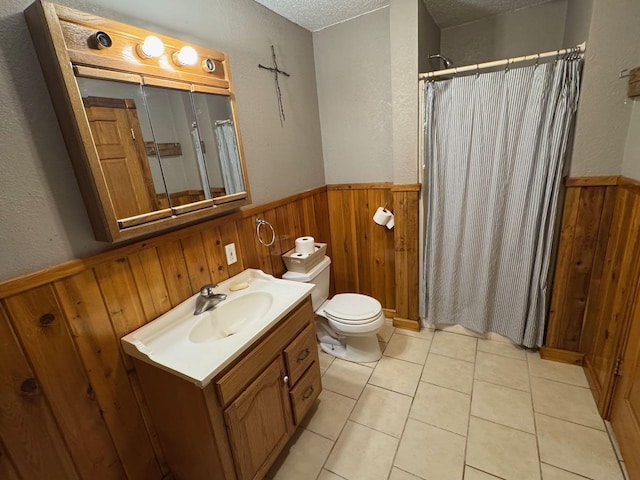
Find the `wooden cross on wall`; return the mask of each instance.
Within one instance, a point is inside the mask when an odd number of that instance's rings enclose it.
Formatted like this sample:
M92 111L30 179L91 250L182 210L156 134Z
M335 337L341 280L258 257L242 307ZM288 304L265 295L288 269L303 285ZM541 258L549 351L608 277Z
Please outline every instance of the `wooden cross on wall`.
M272 72L274 76L275 85L281 125L282 127L285 120L285 116L284 111L282 100L282 96L279 83L279 75L281 74L287 77L291 77L288 73L279 69L277 63L275 50L273 45L271 45L272 55L273 67L268 67L261 64L257 65L260 69L264 69Z

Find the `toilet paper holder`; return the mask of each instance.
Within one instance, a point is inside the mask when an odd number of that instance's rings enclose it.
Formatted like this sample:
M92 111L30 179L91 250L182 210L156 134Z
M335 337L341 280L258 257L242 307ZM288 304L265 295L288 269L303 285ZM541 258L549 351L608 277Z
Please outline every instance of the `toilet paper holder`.
M259 217L256 220L256 234L258 239L261 244L268 247L274 245L276 236L275 231L272 225L267 221ZM262 239L261 230L265 226L269 227L271 235L270 241L266 242Z

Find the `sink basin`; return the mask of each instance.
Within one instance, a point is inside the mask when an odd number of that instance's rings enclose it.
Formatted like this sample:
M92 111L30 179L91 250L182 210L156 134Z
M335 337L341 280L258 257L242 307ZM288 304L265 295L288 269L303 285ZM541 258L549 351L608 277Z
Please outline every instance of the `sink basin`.
M203 388L219 373L287 315L298 303L310 294L314 285L278 279L259 270L249 269L219 284L214 292L227 294L227 298L212 309L198 315L194 315L197 293L161 316L127 335L121 339L124 351L131 356L177 375ZM231 291L230 286L246 282L250 287L237 291Z
M209 342L224 339L233 335L248 327L265 315L273 303L273 297L269 292L259 291L248 293L244 296L223 302L213 309L199 315L201 319L195 324L188 337L193 343Z

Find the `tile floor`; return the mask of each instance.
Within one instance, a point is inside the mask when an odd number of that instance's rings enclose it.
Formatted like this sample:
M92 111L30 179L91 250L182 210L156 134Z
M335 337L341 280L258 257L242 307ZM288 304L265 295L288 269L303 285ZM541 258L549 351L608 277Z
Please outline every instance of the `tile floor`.
M379 336L384 355L378 362L363 364L347 362L320 352L323 389L315 407L266 477L275 480L579 480L624 480L624 466L610 437L608 427L599 416L581 368L540 359L539 354L523 350L494 335L491 340L473 337L458 327L439 331L410 332L385 325Z

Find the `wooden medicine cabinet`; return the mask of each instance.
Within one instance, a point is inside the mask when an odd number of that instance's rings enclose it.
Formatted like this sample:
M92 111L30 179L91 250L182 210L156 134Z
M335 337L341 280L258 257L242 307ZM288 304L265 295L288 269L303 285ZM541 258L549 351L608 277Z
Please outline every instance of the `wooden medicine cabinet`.
M24 12L97 241L116 242L137 238L221 214L250 203L250 195L228 58L226 54L139 28L43 1L37 1Z

